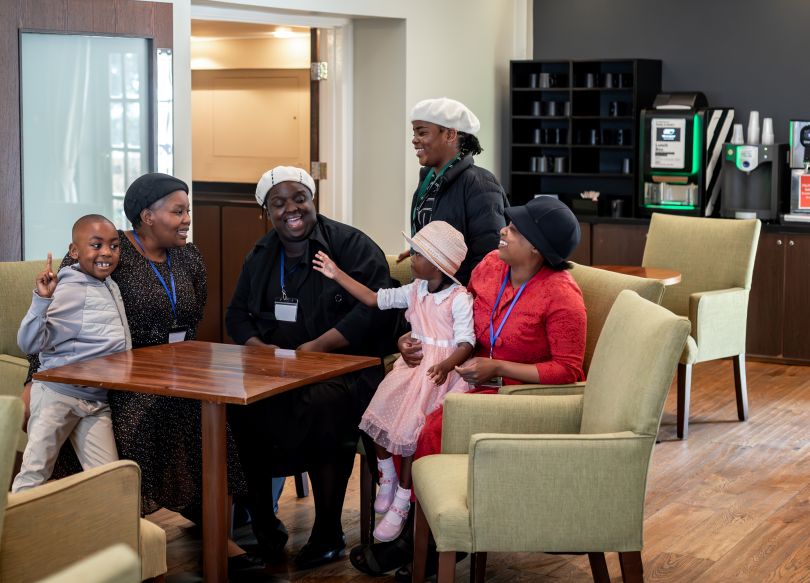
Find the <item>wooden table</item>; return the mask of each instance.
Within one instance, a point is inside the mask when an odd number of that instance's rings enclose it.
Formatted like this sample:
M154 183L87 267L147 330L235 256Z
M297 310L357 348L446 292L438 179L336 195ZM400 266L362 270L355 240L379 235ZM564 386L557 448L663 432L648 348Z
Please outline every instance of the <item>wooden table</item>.
M246 405L286 391L379 364L380 360L376 358L331 354L297 352L289 350L189 341L135 349L39 372L33 377L38 380L201 400L202 410L203 514L203 577L206 582L227 582L227 515L226 404Z
M637 266L617 265L592 265L596 268L632 276L659 280L666 286L674 285L681 282L681 273L677 271L667 269Z

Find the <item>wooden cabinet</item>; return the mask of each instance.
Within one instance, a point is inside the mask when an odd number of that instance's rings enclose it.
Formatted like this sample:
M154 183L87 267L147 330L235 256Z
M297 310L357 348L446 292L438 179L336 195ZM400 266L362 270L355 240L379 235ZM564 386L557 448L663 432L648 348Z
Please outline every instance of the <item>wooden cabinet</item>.
M572 261L582 265L591 265L591 224L589 223L580 222L581 238L579 245L574 251L569 258Z
M757 254L749 303L747 330L747 350L748 356L783 360L787 362L810 362L810 234L785 232L766 232L761 235Z
M649 224L623 224L597 223L592 225L591 238L592 238L591 259L593 265L641 265Z
M513 204L523 204L538 194L555 194L570 206L583 190L601 191L599 213L610 217L612 200L623 200L622 216L632 216L634 209L634 193L637 186L636 163L639 145L636 134L640 110L651 105L661 88L661 60L621 60L533 61L511 61L510 66L510 154L508 190Z
M235 289L245 256L259 239L267 233L270 228L269 223L256 204L253 193L255 185L212 183L194 183L193 215L194 241L203 255L208 275L208 299L203 320L199 326L198 339L214 342L232 342L227 334L224 322L226 310Z

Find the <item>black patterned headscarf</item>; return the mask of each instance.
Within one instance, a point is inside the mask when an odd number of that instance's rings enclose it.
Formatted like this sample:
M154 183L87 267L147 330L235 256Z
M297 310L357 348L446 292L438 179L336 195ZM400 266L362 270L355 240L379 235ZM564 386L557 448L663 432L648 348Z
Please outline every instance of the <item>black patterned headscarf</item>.
M127 189L124 200L124 212L134 227L140 225L140 214L142 210L149 207L157 201L174 192L180 190L189 193L189 188L185 182L173 176L161 173L148 173L137 178Z

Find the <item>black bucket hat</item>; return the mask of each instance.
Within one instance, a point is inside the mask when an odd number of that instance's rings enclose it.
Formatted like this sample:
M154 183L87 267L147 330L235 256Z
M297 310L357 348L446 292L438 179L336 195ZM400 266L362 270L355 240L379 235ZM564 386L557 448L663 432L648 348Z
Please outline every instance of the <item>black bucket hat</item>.
M533 199L523 206L510 207L505 210L505 215L515 226L518 230L540 253L551 266L556 268L564 262L576 248L580 241L581 235L579 223L572 211L563 203L557 199L547 196L541 196Z
M148 173L137 178L127 189L124 200L124 210L127 217L133 224L137 221L141 211L166 196L180 189L188 194L189 188L185 182L173 176L161 173Z

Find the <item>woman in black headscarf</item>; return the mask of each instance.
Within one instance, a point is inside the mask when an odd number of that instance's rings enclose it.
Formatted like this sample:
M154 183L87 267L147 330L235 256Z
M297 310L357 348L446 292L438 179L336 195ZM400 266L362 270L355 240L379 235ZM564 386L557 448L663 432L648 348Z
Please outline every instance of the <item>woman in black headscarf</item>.
M131 231L119 231L121 245L120 262L111 276L119 286L125 307L134 348L184 340L194 340L207 298L206 270L199 249L187 240L191 222L188 186L182 181L166 174L150 173L137 178L128 189L124 201L124 210L133 227ZM130 392L109 391L117 449L121 458L135 460L141 468L142 513L146 514L163 507L181 512L193 520L199 516L202 478L200 405L198 401ZM240 494L245 488L235 451L229 436L229 491ZM63 266L73 262L66 256Z

